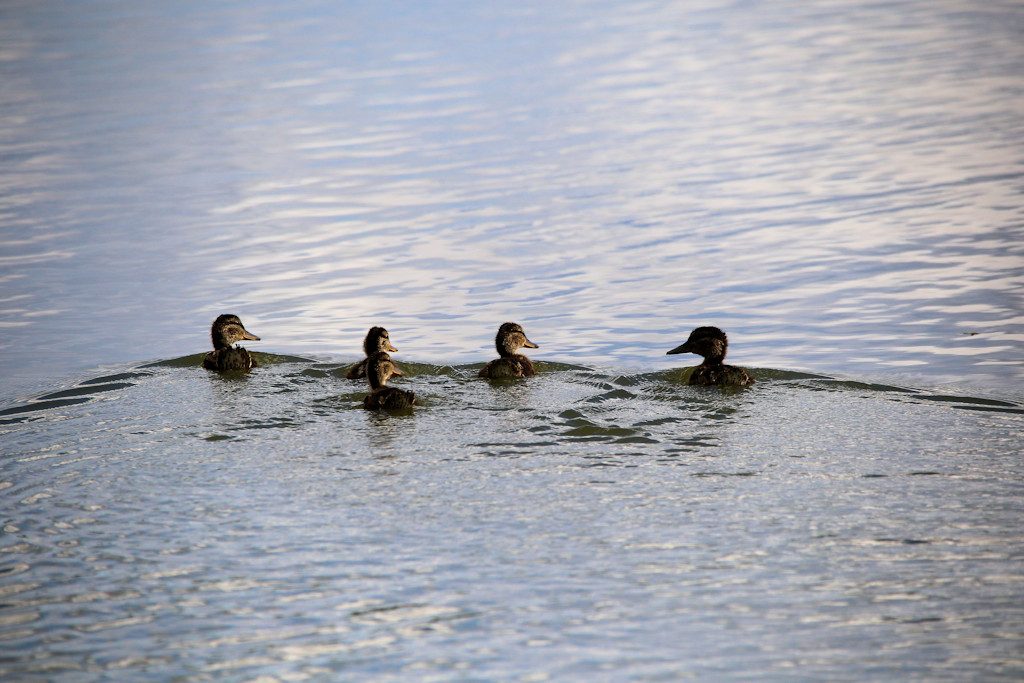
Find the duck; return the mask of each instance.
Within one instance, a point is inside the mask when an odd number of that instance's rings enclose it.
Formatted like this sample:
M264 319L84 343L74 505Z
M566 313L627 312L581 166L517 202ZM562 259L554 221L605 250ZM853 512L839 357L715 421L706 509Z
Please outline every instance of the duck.
M367 376L366 371L368 360L371 356L379 352L397 352L398 350L391 344L388 331L384 327L375 326L370 328L364 340L363 348L367 358L349 368L346 375L346 379L360 379Z
M241 340L260 341L259 337L247 331L237 315L229 314L222 314L216 318L211 327L211 338L214 349L206 354L203 360L203 367L208 370L225 371L247 371L257 366L257 362L245 348L233 346Z
M381 350L366 358L366 375L371 391L364 399L363 405L366 410L410 410L415 403L415 396L414 392L385 385L391 376L403 376L403 374L392 361L388 353Z
M520 324L512 322L505 322L499 327L495 340L495 344L500 357L487 363L479 372L479 377L494 379L523 378L535 375L536 371L531 361L524 355L516 353L521 347L536 349L540 347L528 339Z
M684 343L668 351L667 355L686 353L693 353L704 357L703 362L695 368L690 376L688 384L702 386L748 386L754 382L752 376L743 368L724 364L728 343L727 336L720 328L711 326L702 326L694 329Z

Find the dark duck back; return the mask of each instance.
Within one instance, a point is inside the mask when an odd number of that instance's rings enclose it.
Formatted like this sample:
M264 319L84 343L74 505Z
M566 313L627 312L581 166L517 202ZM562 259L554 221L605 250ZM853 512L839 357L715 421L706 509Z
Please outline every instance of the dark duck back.
M210 370L223 371L247 371L257 366L256 361L245 348L232 346L237 342L243 340L260 341L259 337L247 331L238 316L229 314L222 314L214 321L211 327L211 339L215 350L207 353L203 360L203 367Z
M524 354L515 353L521 348L540 348L527 338L521 326L517 323L507 322L500 326L495 339L495 344L500 357L487 363L479 372L480 377L495 379L505 379L527 377L535 375L536 371L533 364Z
M724 364L728 343L725 333L717 327L703 326L693 330L685 343L667 352L667 354L693 353L704 357L703 362L693 370L688 382L690 385L709 386L746 386L752 384L754 380L747 371L742 368Z
M363 406L369 410L404 410L411 409L415 404L415 393L394 387L385 386L388 379L393 375L401 376L402 374L391 360L388 353L381 351L366 359L366 375L371 391L364 399Z
M366 369L369 357L378 352L397 352L397 350L390 342L388 331L382 327L376 326L370 328L364 340L364 351L367 358L360 362L350 367L346 375L346 379L360 379L367 376Z

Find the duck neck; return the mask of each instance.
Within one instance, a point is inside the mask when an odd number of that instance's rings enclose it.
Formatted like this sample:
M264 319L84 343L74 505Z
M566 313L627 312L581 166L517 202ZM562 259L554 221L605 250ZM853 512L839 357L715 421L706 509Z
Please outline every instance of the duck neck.
M229 348L233 345L225 338L222 330L214 329L211 334L212 343L215 350L219 350Z
M379 339L369 334L364 341L364 351L366 356L369 357L382 350L380 347Z
M495 346L500 357L507 358L517 355L519 348L511 344L504 340L500 340Z
M727 341L723 338L719 339L713 339L704 345L703 351L704 359L703 365L716 367L723 365L727 351Z
M386 383L386 378L384 375L383 369L379 362L372 362L368 364L366 375L371 390L376 390L382 388Z
M723 353L722 355L713 355L704 357L702 365L712 367L718 367L724 365L725 357Z

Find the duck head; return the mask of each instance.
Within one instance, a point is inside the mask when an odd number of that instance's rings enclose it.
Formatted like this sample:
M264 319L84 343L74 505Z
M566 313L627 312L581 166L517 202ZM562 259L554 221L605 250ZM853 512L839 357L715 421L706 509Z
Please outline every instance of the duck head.
M370 355L367 362L366 375L371 389L377 389L385 385L392 376L403 376L403 374L392 361L388 353L383 351L379 351Z
M693 329L685 343L667 352L669 354L693 353L704 357L707 363L723 363L726 353L728 343L726 334L719 328L711 326L704 326Z
M375 326L370 328L364 340L364 350L368 358L378 352L397 352L398 350L391 344L388 331L384 327Z
M211 339L215 349L229 348L237 342L244 340L259 341L259 337L247 331L238 316L230 314L222 314L216 318L211 327Z
M495 342L498 353L502 356L509 356L515 354L517 350L524 347L535 349L540 347L527 338L523 329L519 324L512 322L506 322L500 326L496 336Z

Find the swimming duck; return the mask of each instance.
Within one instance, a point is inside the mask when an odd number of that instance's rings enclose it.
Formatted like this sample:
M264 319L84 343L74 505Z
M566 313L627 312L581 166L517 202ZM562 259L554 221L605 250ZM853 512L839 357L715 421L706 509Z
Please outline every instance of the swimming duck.
M388 331L382 327L376 326L370 328L364 340L363 348L367 358L349 368L345 378L352 379L357 379L366 377L366 369L369 357L379 352L397 352L390 342Z
M530 341L519 324L507 321L500 326L495 339L495 344L500 357L487 363L479 372L480 377L495 379L517 378L532 376L536 374L533 364L525 355L515 353L521 348L540 348L536 344Z
M369 356L366 360L366 375L371 391L364 399L363 406L369 410L377 410L384 409L391 410L408 409L415 405L415 396L413 392L387 386L386 383L391 376L403 376L391 359L387 352L381 351Z
M693 353L704 357L703 362L695 368L689 379L689 385L712 386L747 386L755 381L744 368L724 364L728 343L726 335L720 328L709 326L702 326L693 330L685 343L667 352L667 354Z
M211 327L211 337L214 349L206 354L203 361L203 368L220 371L239 370L246 371L257 366L256 362L245 348L232 346L237 342L243 340L260 341L259 337L247 331L238 316L229 314L222 314L216 318Z

